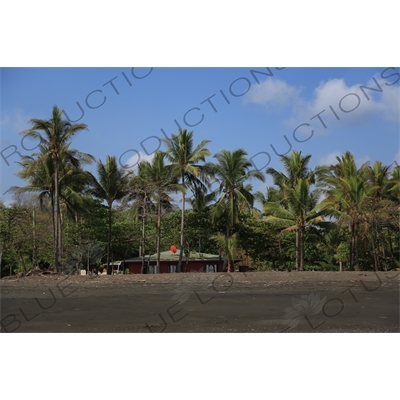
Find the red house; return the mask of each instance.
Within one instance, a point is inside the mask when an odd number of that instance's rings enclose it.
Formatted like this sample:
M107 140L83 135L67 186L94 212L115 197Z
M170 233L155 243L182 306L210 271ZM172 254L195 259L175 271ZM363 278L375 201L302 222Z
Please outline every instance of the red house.
M222 272L224 259L218 255L215 255L203 253L191 253L189 258L183 257L182 264L182 272ZM176 272L179 261L179 250L175 253L168 251L160 252L160 269L159 273L169 273ZM124 272L127 268L130 273L137 274L142 273L142 257L131 258L133 259L124 260L122 268ZM145 260L143 273L153 273L157 263L157 254L145 256ZM240 261L238 258L235 262Z

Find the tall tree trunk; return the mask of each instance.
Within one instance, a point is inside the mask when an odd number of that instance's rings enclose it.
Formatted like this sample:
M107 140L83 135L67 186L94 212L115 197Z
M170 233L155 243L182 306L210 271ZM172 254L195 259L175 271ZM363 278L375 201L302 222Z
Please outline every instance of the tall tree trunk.
M384 270L387 271L387 263L385 245L385 236L381 227L378 222L376 222L377 242L378 260L380 269L382 269L382 264ZM379 257L380 252L382 255L382 263Z
M35 207L33 207L32 212L32 220L33 234L33 238L32 259L32 268L34 269L36 266L36 214ZM0 267L1 265L1 257L0 259Z
M59 211L59 186L58 171L58 167L57 160L55 160L54 165L54 190L55 188L54 197L53 210L54 232L53 230L54 236L54 272L58 272L59 268Z
M351 236L350 249L350 266L349 264L350 271L354 271L354 262L355 244L355 238L354 234L355 230L354 223L353 220L350 224L350 232Z
M225 241L225 257L223 267L223 271L231 272L230 270L229 251L228 244L230 233L229 223L228 222L227 227Z
M379 242L377 236L377 232L376 225L375 221L373 221L372 228L371 237L371 241L374 261L375 271L379 271L380 269L380 264L378 250L379 252Z
M360 271L359 258L358 238L358 225L356 222L355 226L354 239L354 244L355 262L355 271Z
M157 257L156 268L153 273L160 273L160 261L161 241L161 200L159 197L158 201L157 220Z
M299 246L300 238L300 231L298 226L296 229L296 245L295 243L296 249L296 271L299 271L300 265L300 250Z
M180 246L180 250L178 266L178 271L176 272L181 272L182 268L183 251L184 241L184 228L185 208L185 187L182 193L182 202L181 221L181 229ZM184 176L182 173L182 186L184 183Z
M63 254L63 250L62 231L63 221L62 214L60 208L60 204L58 207L59 222L58 220L58 236L59 254L59 258L61 258L62 260ZM63 266L61 262L60 268L60 272L62 272L62 268Z
M112 228L112 203L109 202L108 205L108 226L107 245L107 271L109 271L110 265L111 246Z
M75 212L75 224L78 230L78 245L80 249L82 244L82 239L81 230L79 227L79 221L77 212ZM76 273L79 273L79 260L77 260L75 265Z
M145 195L143 206L142 221L142 255L141 253L142 259L142 263L141 272L143 275L144 270L145 258L145 211L147 200L147 196Z
M305 226L301 225L299 231L300 235L299 236L299 269L300 271L304 271L304 227Z
M387 238L389 243L390 253L391 253L392 267L396 266L394 253L393 246L389 230L387 230Z

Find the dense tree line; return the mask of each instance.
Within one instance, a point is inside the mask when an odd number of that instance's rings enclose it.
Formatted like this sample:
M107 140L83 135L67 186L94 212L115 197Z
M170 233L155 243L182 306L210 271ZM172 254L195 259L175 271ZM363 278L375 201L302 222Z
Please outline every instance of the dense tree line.
M399 223L400 167L387 166L378 161L357 167L353 155L348 151L333 164L309 168L311 156L294 151L281 157L282 171L269 168L265 171L255 170L244 149L222 150L211 158L207 139L196 145L193 132L180 130L164 141L165 150L156 152L151 162L141 161L136 171L118 166L116 157L108 155L104 162L70 147L73 137L88 126L84 124L72 124L62 118L63 111L54 106L50 120L31 119L31 128L21 133L40 140L38 151L21 159L18 176L27 182L26 186L10 188L15 200L11 207L0 203L0 260L2 276L35 268L50 268L70 274L83 268L88 270L117 261L139 256L147 254L157 253L157 268L160 262L159 253L176 243L180 249L178 272L191 252L221 254L227 271L233 271L235 259L242 259L241 264L253 266L260 270L389 270L399 267ZM272 177L274 186L267 188L265 193L253 191L252 182L265 180L266 174ZM97 174L86 172L84 166L96 162ZM174 194L181 196L180 205L174 203Z

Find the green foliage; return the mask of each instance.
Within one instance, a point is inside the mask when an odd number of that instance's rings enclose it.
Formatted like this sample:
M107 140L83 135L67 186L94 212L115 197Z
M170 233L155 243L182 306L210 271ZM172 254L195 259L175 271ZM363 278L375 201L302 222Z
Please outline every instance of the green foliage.
M216 154L214 164L205 159L211 154L206 147L209 141L204 139L195 147L193 132L181 131L164 140L165 152L158 151L151 162L140 162L137 175L118 166L116 157L107 156L105 163L97 162L97 177L84 170L82 166L93 160L92 156L71 149L71 140L78 132L87 128L84 124L73 125L62 119L62 111L55 107L49 120L31 119L32 127L23 133L41 141L38 152L22 158L18 176L27 181L26 187L13 187L16 203L7 207L0 200L0 254L1 276L26 271L34 267L58 269L58 262L63 273L74 273L83 268L96 269L102 264L138 256L140 247L150 254L166 250L173 244L182 249L181 254L203 252L223 255L231 268L235 257L242 258L242 263L263 270L338 270L341 263L344 270L390 270L399 267L400 239L399 211L400 189L400 167L391 168L378 161L357 168L353 154L346 152L334 165L309 168L311 156L296 152L281 157L283 172L270 168L266 171L273 179L275 185L255 194L249 182L252 178L263 182L266 176L260 171L254 170L245 150L222 150ZM180 208L174 203L173 193L182 193ZM219 186L211 194L209 184L214 179ZM254 201L262 203L262 213L254 208ZM34 198L23 197L26 192L34 193ZM192 209L184 209L187 202Z

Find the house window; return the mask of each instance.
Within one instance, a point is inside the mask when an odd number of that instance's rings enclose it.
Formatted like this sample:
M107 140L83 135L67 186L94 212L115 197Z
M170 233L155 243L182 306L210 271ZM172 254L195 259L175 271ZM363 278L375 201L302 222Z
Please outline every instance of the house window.
M206 272L217 272L217 265L206 265Z
M173 273L176 272L177 268L177 266L175 265L169 265L168 270L169 273Z

